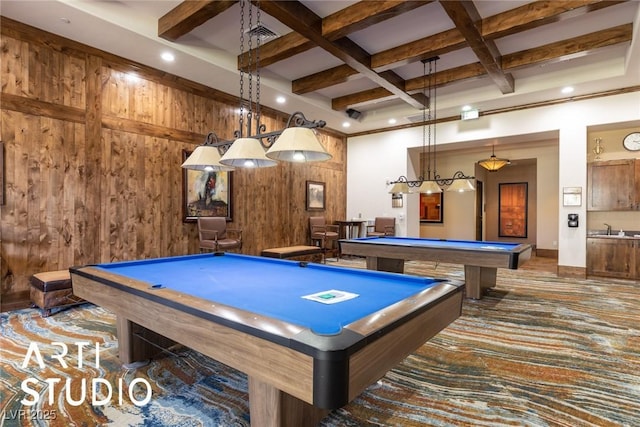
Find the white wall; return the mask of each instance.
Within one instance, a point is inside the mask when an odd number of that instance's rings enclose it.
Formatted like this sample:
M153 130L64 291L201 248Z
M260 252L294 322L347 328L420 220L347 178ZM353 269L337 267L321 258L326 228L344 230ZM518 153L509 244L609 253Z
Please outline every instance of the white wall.
M458 121L439 124L437 128L438 145L467 141L486 140L547 132L558 132L559 165L557 188L570 187L581 187L586 195L587 136L588 126L618 123L640 127L640 91L625 94L523 110L483 117L470 123ZM360 215L364 218L386 215L397 216L398 235L419 236L419 225L417 195L405 195L403 208L391 208L391 197L385 184L387 180L395 180L400 174L415 180L414 164L407 150L422 147L422 127L414 128L349 138L347 154L347 218ZM562 194L559 190L555 195L558 208L555 223L559 254L559 264L565 266L585 267L586 249L586 221L581 221L579 228L568 229L566 218L568 213L577 213L586 220L586 203L579 207L563 208L561 201ZM474 210L465 210L463 218L457 218L456 222L463 224L474 222ZM464 167L467 174L473 174L472 164ZM539 177L546 173L539 161ZM448 195L449 200L456 195Z

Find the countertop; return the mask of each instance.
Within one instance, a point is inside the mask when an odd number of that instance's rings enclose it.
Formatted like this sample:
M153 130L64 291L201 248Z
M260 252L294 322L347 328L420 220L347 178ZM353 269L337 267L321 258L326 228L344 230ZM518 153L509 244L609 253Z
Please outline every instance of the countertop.
M607 235L605 230L589 230L587 234L587 238L599 238L612 239L635 240L640 240L640 231L634 231L636 230L629 231L625 231L625 236L619 236L617 231L612 231L612 235Z

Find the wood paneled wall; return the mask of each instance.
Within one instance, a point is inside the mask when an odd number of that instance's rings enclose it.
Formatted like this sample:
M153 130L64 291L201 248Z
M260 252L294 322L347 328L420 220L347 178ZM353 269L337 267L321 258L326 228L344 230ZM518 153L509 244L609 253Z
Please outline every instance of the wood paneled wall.
M74 265L198 253L196 224L182 222L182 151L194 149L212 129L222 138L231 138L238 125L236 97L42 31L1 17L1 103L0 137L5 146L5 203L0 208L1 269L2 276L0 296L3 311L27 305L29 297L29 277L36 272L63 269ZM257 255L263 248L307 243L309 212L305 211L305 180L326 182L327 208L324 213L328 220L342 219L346 211L346 147L344 135L323 129L321 139L333 157L332 161L312 164L281 164L273 168L234 171L232 227L243 229L243 253ZM262 120L268 131L283 128L287 114L265 108Z

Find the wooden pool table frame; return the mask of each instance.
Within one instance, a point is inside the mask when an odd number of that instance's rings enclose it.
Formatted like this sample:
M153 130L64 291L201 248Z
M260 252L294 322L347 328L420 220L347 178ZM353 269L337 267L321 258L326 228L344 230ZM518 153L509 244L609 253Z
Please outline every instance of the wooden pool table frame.
M344 405L461 315L463 284L446 280L415 295L345 326L340 339L319 336L300 326L176 292L168 288L151 290L148 283L128 278L91 266L71 269L74 294L116 313L119 354L122 364L128 364L147 359L158 350L141 339L138 335L156 335L177 342L247 374L249 379L249 400L251 423L257 426L295 426L316 425L330 410ZM142 334L134 333L136 329L142 329Z

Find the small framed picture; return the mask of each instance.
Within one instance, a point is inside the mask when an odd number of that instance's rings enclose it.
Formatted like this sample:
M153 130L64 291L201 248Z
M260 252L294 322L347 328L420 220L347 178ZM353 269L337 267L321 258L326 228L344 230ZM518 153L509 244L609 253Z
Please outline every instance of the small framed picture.
M325 182L306 181L306 211L325 211Z
M582 187L563 187L563 206L582 206Z

